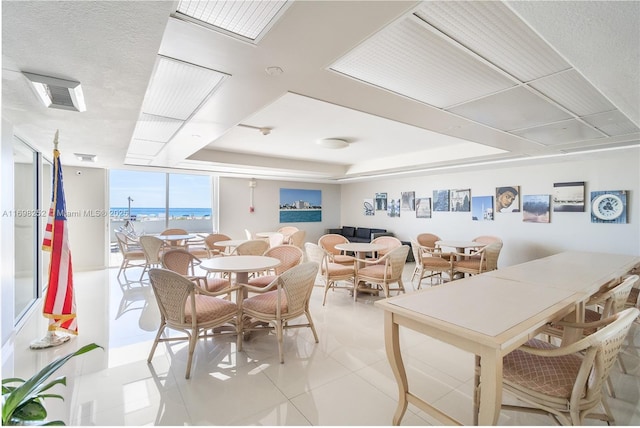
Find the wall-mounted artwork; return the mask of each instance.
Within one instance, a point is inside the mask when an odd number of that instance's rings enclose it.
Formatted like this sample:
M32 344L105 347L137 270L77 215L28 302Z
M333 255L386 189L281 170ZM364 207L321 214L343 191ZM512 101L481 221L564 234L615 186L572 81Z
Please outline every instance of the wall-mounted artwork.
M496 187L496 203L495 212L499 213L514 212L520 212L520 186L506 186L502 187Z
M542 223L550 223L550 205L551 195L523 195L523 222Z
M449 211L449 190L433 190L433 211Z
M400 217L400 198L396 199L392 199L388 201L387 209L387 213L389 217Z
M450 204L450 211L461 212L469 212L471 205L471 194L470 189L465 189L461 190L450 190L449 200Z
M309 222L322 222L321 190L295 189L280 188L280 223Z
M591 192L591 219L592 223L627 223L627 191L595 191Z
M494 220L493 201L493 196L473 196L471 204L472 216L472 220L477 221L489 221Z
M387 193L376 193L375 196L375 207L376 211L387 211Z
M416 198L416 218L432 218L431 203L431 198Z
M375 215L374 204L374 200L372 199L364 199L363 205L364 213L365 216L371 216Z
M412 192L402 192L401 195L401 210L404 211L415 211L415 192L411 191Z
M584 212L585 206L584 202L585 200L585 182L567 182L563 183L554 183L553 206L553 212Z

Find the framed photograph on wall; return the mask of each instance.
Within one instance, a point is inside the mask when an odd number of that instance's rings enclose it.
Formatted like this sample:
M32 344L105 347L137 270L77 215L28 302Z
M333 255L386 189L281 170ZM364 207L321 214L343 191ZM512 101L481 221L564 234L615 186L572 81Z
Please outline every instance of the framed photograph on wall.
M523 222L542 223L550 223L550 205L551 195L523 195Z
M616 223L620 224L627 223L627 191L618 190L616 191L595 191L591 192L591 219L592 223Z
M553 206L553 212L584 212L585 208L585 182L567 182L563 183L554 183Z
M415 194L414 190L409 192L402 192L401 195L401 210L404 211L415 211Z
M449 190L433 190L433 211L449 211Z
M371 216L375 215L374 203L374 199L364 199L363 206L364 211L363 211L365 216Z
M376 193L375 196L375 207L376 211L387 211L387 193Z
M450 190L449 200L450 204L450 211L455 212L469 212L471 205L471 196L470 189L465 189L461 190Z
M502 187L496 187L495 213L520 212L520 186L504 186Z
M279 204L280 223L305 222L322 222L321 190L297 189L280 188L280 206Z
M471 201L472 219L474 221L489 221L494 220L493 203L493 196L474 196Z
M416 198L416 218L432 218L431 201L431 197L425 198Z
M396 199L390 199L388 202L387 209L387 213L389 217L400 217L400 198Z

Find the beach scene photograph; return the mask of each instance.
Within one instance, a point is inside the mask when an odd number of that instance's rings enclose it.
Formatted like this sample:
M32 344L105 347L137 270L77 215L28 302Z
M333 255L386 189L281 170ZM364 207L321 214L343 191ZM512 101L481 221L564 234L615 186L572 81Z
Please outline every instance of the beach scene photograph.
M322 222L322 199L320 190L298 189L294 189L280 188L280 203L279 207L280 223L309 222Z

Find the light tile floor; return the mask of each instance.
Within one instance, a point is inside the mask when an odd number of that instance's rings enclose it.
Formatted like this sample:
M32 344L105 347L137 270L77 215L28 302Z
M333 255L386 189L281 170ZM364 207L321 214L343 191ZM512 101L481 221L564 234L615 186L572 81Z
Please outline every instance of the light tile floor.
M117 281L117 269L75 273L79 329L79 336L67 344L47 350L29 351L30 342L45 335L46 323L39 310L35 310L16 338L14 356L2 359L13 363L15 375L26 377L55 357L66 354L87 343L94 342L105 347L73 359L58 372L68 376L66 388L58 387L66 401L48 399L49 419L60 419L72 425L390 425L397 401L397 388L384 351L382 312L372 303L381 297L363 295L354 303L347 290L330 291L326 305L322 306L322 288L316 286L312 294L311 310L320 340L316 345L309 329L292 329L285 336L285 364L279 364L274 335L256 334L244 344L244 352L237 352L234 339L228 336L198 342L190 380L185 379L186 345L182 343L169 346L160 343L150 366L146 361L159 321L159 314L148 283ZM401 342L411 387L421 396L467 424L472 422L473 355L406 329L401 329ZM617 366L612 374L618 398L609 400L618 425L640 425L640 328L636 323L631 332L623 356L629 374L623 374ZM499 421L500 425L552 425L553 421L545 416L503 411ZM439 425L436 421L410 404L402 425ZM414 264L407 264L404 277L408 293L413 290L410 279ZM140 269L134 268L127 271L128 278L139 278ZM601 421L587 420L588 425L604 425Z

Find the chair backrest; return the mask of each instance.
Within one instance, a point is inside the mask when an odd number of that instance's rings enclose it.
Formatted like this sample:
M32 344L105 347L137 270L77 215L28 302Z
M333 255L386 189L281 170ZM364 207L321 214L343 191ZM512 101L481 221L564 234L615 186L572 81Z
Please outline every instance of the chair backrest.
M299 230L297 227L293 226L283 226L276 231L286 236L290 235Z
M205 244L209 250L215 253L220 253L224 252L226 247L213 245L217 242L231 240L229 236L222 234L210 234L205 237Z
M199 261L196 256L184 249L173 249L165 252L162 257L162 264L164 268L182 275L188 275L190 270L192 271L194 262Z
M236 247L234 254L239 255L263 255L265 251L270 247L267 241L261 240L251 240L244 242Z
M390 236L381 236L372 240L371 243L377 244L386 246L385 248L377 251L379 257L383 256L391 250L398 247L402 246L402 242L398 238Z
M154 236L146 235L142 235L139 239L140 244L144 253L147 263L152 264L157 264L161 263L160 254L160 250L164 244L162 240Z
M484 244L490 244L496 242L503 242L500 238L495 236L483 235L484 236L479 236L474 238L473 240L474 242L478 242Z
M254 238L253 233L247 229L244 229L245 235L246 235L246 239L251 240L255 239Z
M318 245L323 249L331 254L337 255L341 254L341 250L335 248L335 245L351 242L347 238L341 235L337 234L325 234L319 238Z
M195 288L195 284L190 280L175 272L164 269L152 268L149 272L149 276L159 309L163 317L171 324L185 324L185 309L187 298L193 295ZM193 317L194 322L197 317Z
M414 258L415 261L418 266L421 262L421 256L420 245L415 239L411 239L411 247Z
M631 290L639 279L639 275L631 275L626 278L619 284L615 286L607 292L603 293L602 298L605 299L604 307L602 313L603 318L616 314L624 309Z
M290 235L289 238L289 243L301 249L303 249L306 235L306 231L304 230L298 230Z
M384 256L380 260L380 264L384 261L390 269L389 275L386 279L390 282L396 281L402 276L404 267L406 263L406 259L410 248L406 245L402 245L391 250Z
M422 246L424 246L432 248L436 247L435 242L440 240L442 239L438 236L434 234L430 233L422 233L418 235L417 234L416 241Z
M273 232L275 233L270 234L268 240L269 238L269 247L275 247L283 244L285 239L285 235L283 233L277 232Z
M485 271L489 271L496 270L499 256L501 250L503 246L502 241L498 241L487 245L482 249L485 253L486 269Z
M171 229L166 229L159 234L164 236L168 235L187 235L188 233L185 229L175 228L169 228Z
M115 234L120 252L124 255L126 252L130 250L129 247L132 243L130 239L125 233L121 232L115 232Z
M594 333L568 346L574 347L578 350L587 346L583 361L575 385L586 385L586 391L579 390L579 394L584 396L584 400L591 402L599 401L601 396L603 387L616 360L621 347L632 324L640 313L637 308L628 308L608 318L611 322Z
M319 271L320 275L324 275L328 270L328 253L322 248L318 245L314 243L310 242L306 242L304 245L306 256L308 261L317 263L320 267Z
M304 256L303 252L300 248L290 245L279 245L268 249L264 254L265 256L277 258L281 261L280 265L275 268L274 269L277 276L285 272L294 266L301 264Z
M285 293L287 300L288 315L290 316L299 313L303 313L308 306L310 297L315 283L316 276L318 272L318 264L314 262L306 262L289 269L278 277L279 286Z

